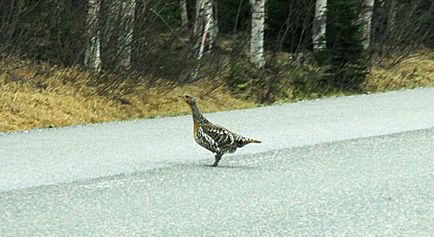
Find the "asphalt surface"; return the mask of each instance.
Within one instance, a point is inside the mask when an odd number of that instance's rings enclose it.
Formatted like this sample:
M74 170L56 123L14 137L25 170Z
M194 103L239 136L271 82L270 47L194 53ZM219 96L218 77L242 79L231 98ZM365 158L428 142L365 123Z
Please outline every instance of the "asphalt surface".
M265 236L434 236L434 88L391 93L341 98L229 112L209 114L210 119L246 135L263 140L263 144L249 146L232 155L224 157L219 169L205 166L212 162L212 155L194 144L191 133L191 117L182 117L33 131L0 135L0 236Z

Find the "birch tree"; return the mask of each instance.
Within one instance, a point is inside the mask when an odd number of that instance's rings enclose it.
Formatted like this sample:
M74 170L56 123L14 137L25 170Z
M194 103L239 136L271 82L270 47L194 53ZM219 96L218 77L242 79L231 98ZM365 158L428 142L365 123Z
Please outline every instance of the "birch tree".
M265 15L265 0L250 0L251 7L252 11L251 31L250 48L250 54L251 62L255 64L258 68L262 68L265 64L264 51L264 37Z
M326 16L327 4L327 0L316 0L315 8L315 12L313 24L313 45L314 51L317 51L325 48L326 44L325 40L326 28Z
M182 26L187 26L189 24L188 15L187 4L187 0L180 0L180 8L181 16Z
M195 13L194 32L195 35L201 34L199 33L202 32L204 21L204 14L203 14L206 0L196 0Z
M85 66L94 70L98 72L101 70L101 59L100 46L99 23L99 18L100 4L101 4L100 0L89 0L88 3L87 15L87 19L86 23L87 25L88 39L85 54Z
M202 9L199 10L199 14L203 13L203 17L199 17L198 21L200 21L200 19L204 19L202 24L204 24L199 50L198 59L200 60L202 57L206 49L211 49L215 43L216 31L216 25L213 7L214 5L214 0L203 0L203 3L199 5Z
M120 64L123 66L129 66L131 62L131 58L133 38L134 20L134 16L136 4L136 0L124 0L121 4L120 9L121 25L119 37L119 44L120 42L119 52Z
M363 45L364 49L368 48L370 44L371 27L372 21L372 17L374 5L374 0L363 0L362 9L360 19L360 21L363 27L362 30Z
M390 0L390 7L388 15L387 24L387 32L390 36L392 34L395 28L395 24L397 12L397 4L396 0Z
M197 78L201 65L201 60L204 54L205 50L212 48L215 42L216 32L215 27L216 29L216 24L214 16L214 12L213 8L214 4L214 0L197 0L196 5L197 9L196 10L196 16L195 27L194 31L195 35L201 35L200 39L199 48L197 59L199 62L196 67L193 73L193 78Z
M206 32L208 39L208 48L210 49L214 46L217 34L216 19L214 8L215 4L215 0L207 0L205 6L205 22L204 35Z

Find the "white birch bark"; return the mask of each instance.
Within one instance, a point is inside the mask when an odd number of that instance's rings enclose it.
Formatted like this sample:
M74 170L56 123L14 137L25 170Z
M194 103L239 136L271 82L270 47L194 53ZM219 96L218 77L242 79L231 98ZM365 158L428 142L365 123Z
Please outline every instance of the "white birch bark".
M387 30L389 35L393 34L394 28L395 30L395 25L397 9L397 4L396 0L390 0L390 9L388 15L387 26Z
M210 50L212 48L215 41L216 33L216 25L214 13L214 0L207 0L205 6L205 21L204 34L207 34L208 38L208 45L207 45Z
M206 1L207 0L196 0L196 11L194 26L194 32L195 36L201 33L203 28L204 20L204 9Z
M361 16L360 17L360 21L363 27L362 28L362 38L364 39L363 44L364 49L367 49L370 45L370 41L371 29L372 19L374 4L375 0L363 0Z
M119 36L119 43L120 45L119 50L119 54L120 64L123 66L129 66L131 62L131 56L132 50L134 22L134 16L136 4L136 0L123 0L121 4L120 16L122 20L121 23L121 30Z
M195 15L196 19L200 14L200 10L204 7L202 5L204 2L204 0L196 0L195 9Z
M316 0L315 9L315 14L313 24L313 45L314 51L317 51L325 48L326 44L325 40L326 28L326 16L327 4L327 0Z
M265 64L264 51L264 40L265 18L265 0L250 0L251 7L252 11L251 31L250 48L250 54L251 62L255 64L258 68L262 68Z
M198 59L199 60L201 59L206 49L211 49L214 43L215 31L215 23L213 13L213 0L205 0L203 5L204 7L203 11L204 13L204 18L203 16L205 27L204 25L204 30L202 34L202 37L199 50Z
M181 16L182 26L185 26L189 24L187 8L187 0L180 0L180 8Z
M87 24L88 40L86 47L85 56L85 66L94 70L98 72L101 70L101 57L100 46L99 23L100 0L89 0L88 3L87 15L86 24Z

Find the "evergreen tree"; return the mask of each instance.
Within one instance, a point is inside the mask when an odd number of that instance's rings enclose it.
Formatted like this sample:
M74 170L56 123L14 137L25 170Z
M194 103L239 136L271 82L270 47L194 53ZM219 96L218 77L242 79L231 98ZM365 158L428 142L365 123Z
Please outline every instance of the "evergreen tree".
M334 0L329 3L327 20L328 18L327 31L327 47L326 51L328 55L329 64L330 66L329 71L331 78L330 82L336 87L347 90L359 90L361 82L363 82L367 72L367 62L364 53L362 31L363 27L361 22L358 19L361 9L360 1L356 0Z

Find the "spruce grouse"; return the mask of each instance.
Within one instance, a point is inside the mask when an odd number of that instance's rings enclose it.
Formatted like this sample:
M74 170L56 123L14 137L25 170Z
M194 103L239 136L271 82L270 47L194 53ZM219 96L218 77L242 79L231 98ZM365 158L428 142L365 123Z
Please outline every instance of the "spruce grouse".
M212 166L217 166L222 156L226 153L232 153L236 151L236 149L244 146L250 143L261 143L261 141L244 137L235 133L230 131L223 127L212 123L206 119L199 109L195 100L192 96L186 94L180 97L190 106L192 113L193 121L194 127L193 125L194 138L197 143L210 151L215 154L215 161Z

